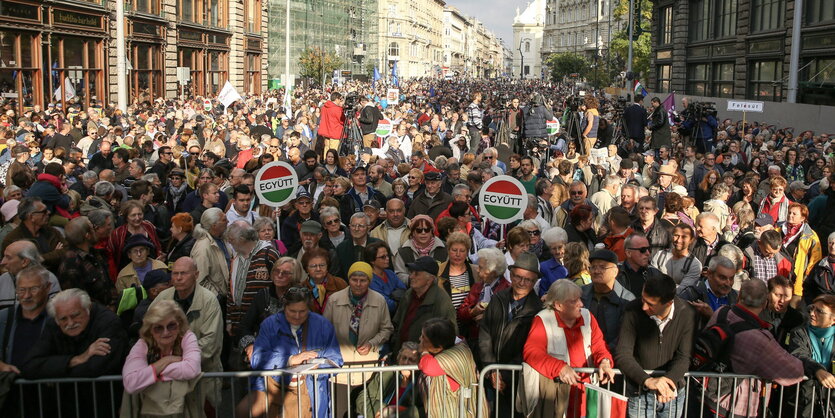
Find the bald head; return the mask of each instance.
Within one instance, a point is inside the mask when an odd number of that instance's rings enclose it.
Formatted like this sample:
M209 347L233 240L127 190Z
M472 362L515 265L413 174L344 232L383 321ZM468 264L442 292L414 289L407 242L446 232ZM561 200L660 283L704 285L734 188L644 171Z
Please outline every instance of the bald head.
M195 261L190 257L181 257L176 260L172 267L171 278L171 282L177 293L180 298L186 298L193 294L197 284L198 270Z
M115 174L113 170L105 169L99 173L99 179L103 181L107 181L112 183L116 181L116 179Z
M16 241L6 247L4 251L2 260L0 260L0 265L8 271L12 276L16 276L18 272L31 265L40 265L43 260L34 243L30 241Z
M95 237L90 237L93 231L93 226L90 220L85 215L71 220L65 227L67 241L74 246L78 246L83 245Z

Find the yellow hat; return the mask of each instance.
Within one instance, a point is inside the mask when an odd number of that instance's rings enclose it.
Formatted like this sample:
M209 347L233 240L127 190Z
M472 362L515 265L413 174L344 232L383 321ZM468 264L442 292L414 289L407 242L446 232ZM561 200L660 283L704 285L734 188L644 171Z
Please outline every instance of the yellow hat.
M357 273L365 274L370 280L373 276L373 270L369 263L363 262L354 262L349 269L347 277L348 278Z

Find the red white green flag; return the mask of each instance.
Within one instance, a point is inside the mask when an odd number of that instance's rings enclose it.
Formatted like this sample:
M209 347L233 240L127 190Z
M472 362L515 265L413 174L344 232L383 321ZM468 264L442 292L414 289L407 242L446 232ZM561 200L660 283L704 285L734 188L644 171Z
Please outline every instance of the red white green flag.
M586 418L625 418L627 410L627 398L623 396L591 384L585 382L586 404Z

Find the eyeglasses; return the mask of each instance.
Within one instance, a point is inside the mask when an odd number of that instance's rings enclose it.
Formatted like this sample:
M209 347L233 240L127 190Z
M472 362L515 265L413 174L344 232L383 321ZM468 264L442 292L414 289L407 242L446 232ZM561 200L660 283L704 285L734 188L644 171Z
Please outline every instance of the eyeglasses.
M308 265L308 268L312 270L325 269L327 266L327 264L321 263L319 264L312 264Z
M173 321L165 325L159 324L155 325L151 328L152 332L156 334L161 334L165 331L172 332L176 332L179 328L179 322Z
M199 152L189 152L190 155L194 156L198 156L199 154Z
M618 268L615 266L590 266L589 271L603 271L614 268Z
M292 271L286 270L276 270L275 273L279 276L283 277L287 277L292 276Z
M164 152L166 153L162 153L165 155L173 155L173 152Z
M527 232L531 235L535 236L539 236L541 233L541 231L539 230L528 230Z
M179 176L173 176L169 179L174 180L183 180L183 178Z
M416 233L428 233L432 231L432 228L415 228L414 231Z
M533 284L536 282L537 278L530 278L524 277L514 273L511 274L511 278L512 280L516 280L522 284L526 283Z
M491 160L495 157L491 156L484 156L483 159L486 159Z
M48 209L44 208L44 209L32 212L34 214L46 214L48 211Z
M330 220L325 222L326 225L332 225L340 223L339 219L332 219Z
M579 196L583 194L585 192L581 191L570 191L570 195L575 196Z
M825 316L832 316L833 314L834 313L824 311L820 308L814 305L810 305L812 306L809 306L808 310L810 313L814 313L818 315Z
M414 176L408 176L409 179L415 179L418 177Z
M295 295L299 296L306 297L310 294L310 290L304 287L293 287L287 290L287 295Z
M648 246L644 247L634 248L627 248L628 250L637 251L642 252L640 253L649 252L651 248Z
M144 247L135 247L130 250L129 253L138 255L148 251L148 249Z
M350 228L353 229L364 229L368 227L368 225L364 224L358 224L354 225L350 225Z

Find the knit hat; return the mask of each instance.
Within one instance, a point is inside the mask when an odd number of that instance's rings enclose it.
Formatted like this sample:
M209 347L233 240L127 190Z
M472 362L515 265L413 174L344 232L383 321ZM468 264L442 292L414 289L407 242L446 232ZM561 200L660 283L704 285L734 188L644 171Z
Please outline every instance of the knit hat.
M365 274L370 280L373 276L373 270L369 263L363 262L354 262L350 267L348 273L347 278L349 278L355 274Z

